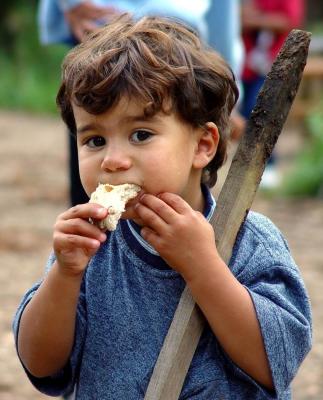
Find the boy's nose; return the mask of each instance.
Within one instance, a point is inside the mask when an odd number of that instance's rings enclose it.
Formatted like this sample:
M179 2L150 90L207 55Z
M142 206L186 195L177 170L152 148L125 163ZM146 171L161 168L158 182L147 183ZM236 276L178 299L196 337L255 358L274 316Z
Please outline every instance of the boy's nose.
M126 170L130 168L131 166L131 161L130 157L125 154L126 153L120 150L122 149L118 149L114 147L113 149L108 149L103 160L102 159L101 168L104 170L108 172L112 172Z

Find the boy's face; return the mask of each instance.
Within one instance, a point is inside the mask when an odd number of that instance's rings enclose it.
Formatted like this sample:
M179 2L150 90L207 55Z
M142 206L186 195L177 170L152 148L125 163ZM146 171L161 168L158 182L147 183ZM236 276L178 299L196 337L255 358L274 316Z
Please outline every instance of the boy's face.
M115 185L126 183L134 183L140 186L144 192L156 195L163 192L170 192L178 194L195 209L202 208L200 182L202 169L209 161L205 155L210 141L214 142L212 158L216 150L218 136L211 133L212 138L204 140L204 136L211 136L202 128L194 128L180 119L175 113L167 114L160 112L149 118L144 117L142 105L132 99L123 98L116 106L99 115L90 114L83 109L73 105L73 110L77 128L77 140L81 181L88 196L94 191L99 183L109 183Z

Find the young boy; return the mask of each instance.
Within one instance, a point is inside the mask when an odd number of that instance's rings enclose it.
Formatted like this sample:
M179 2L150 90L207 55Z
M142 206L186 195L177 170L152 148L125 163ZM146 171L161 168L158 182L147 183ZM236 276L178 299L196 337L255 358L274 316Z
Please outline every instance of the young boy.
M15 317L14 325L18 354L31 381L42 392L55 396L67 393L74 387L76 399L143 400L151 374L183 289L186 283L208 321L184 384L180 399L290 399L290 383L311 345L311 322L309 301L298 270L280 233L265 217L251 212L239 233L229 266L225 264L217 252L213 230L208 221L216 204L208 188L215 184L218 170L225 159L229 116L238 95L232 72L217 54L203 45L192 31L178 22L167 19L149 17L136 21L125 15L103 28L68 54L63 67L63 79L57 98L63 119L77 138L81 179L88 196L101 183L119 184L134 183L141 187L141 193L129 203L115 232L104 233L88 221L107 217L108 211L97 204L89 203L73 207L60 215L54 227L53 250L44 279L26 294Z

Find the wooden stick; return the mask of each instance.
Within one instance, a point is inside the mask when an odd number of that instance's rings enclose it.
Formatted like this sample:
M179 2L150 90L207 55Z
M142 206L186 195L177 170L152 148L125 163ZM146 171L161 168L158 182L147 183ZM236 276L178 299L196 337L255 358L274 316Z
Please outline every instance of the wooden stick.
M271 154L286 119L299 85L306 62L310 38L310 33L294 29L289 35L272 68L258 96L256 105L247 124L247 132L241 140L218 199L215 213L211 221L215 231L217 248L225 263L229 262L237 234L250 208L267 161ZM179 396L188 370L204 326L205 320L186 286L181 298L157 361L145 395L145 400L177 400Z

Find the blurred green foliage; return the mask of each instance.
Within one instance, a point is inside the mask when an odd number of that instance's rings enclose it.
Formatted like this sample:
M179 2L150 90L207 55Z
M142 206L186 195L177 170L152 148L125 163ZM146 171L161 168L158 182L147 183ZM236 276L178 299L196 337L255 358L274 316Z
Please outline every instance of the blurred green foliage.
M15 0L10 2L6 0L1 7L0 26L0 107L11 109L21 109L38 112L56 112L55 98L59 83L60 73L60 65L67 50L65 46L42 46L39 42L37 22L37 1L31 1Z
M309 135L305 146L301 151L295 161L294 167L290 174L287 175L283 185L283 193L289 196L298 197L312 196L315 197L323 197L323 101L316 110L307 117L306 122L307 128Z

